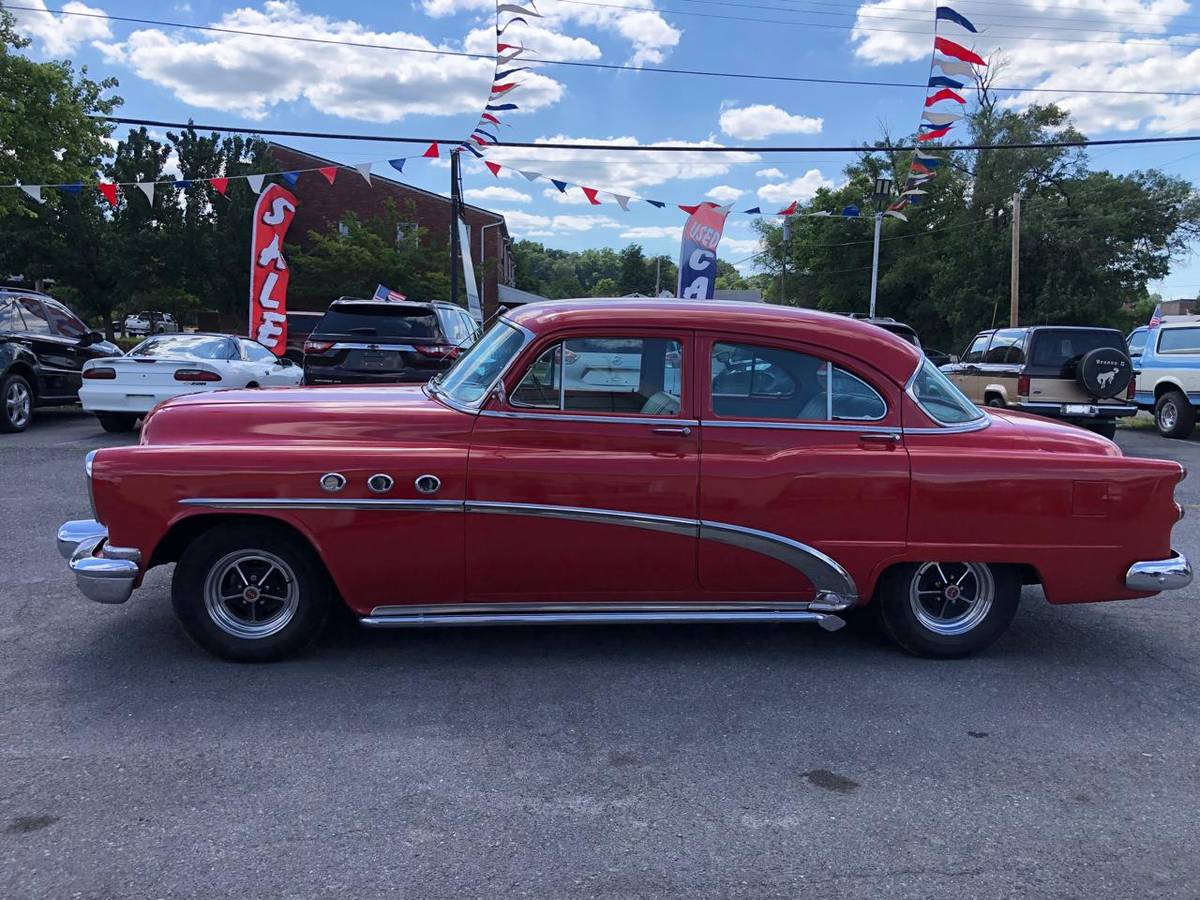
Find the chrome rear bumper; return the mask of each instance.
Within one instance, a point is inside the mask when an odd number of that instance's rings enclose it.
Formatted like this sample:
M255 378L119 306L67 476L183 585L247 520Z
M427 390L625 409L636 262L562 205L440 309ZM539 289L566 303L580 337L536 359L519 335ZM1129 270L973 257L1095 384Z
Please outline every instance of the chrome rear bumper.
M1171 558L1163 560L1137 562L1130 567L1126 576L1126 585L1130 590L1158 592L1168 590L1177 590L1188 586L1193 581L1193 570L1187 558L1173 550Z
M69 560L70 569L75 573L77 586L86 597L100 603L117 604L126 602L130 596L139 573L140 553L137 549L114 547L107 544L107 529L95 520L77 520L65 523L57 532L57 545L60 553Z

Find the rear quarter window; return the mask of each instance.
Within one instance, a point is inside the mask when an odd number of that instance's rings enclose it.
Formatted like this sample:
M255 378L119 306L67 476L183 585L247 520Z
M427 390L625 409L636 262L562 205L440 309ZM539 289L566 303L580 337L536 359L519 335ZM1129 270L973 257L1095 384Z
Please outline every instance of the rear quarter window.
M1200 327L1187 327L1185 328L1170 328L1161 330L1157 347L1158 353L1200 353Z

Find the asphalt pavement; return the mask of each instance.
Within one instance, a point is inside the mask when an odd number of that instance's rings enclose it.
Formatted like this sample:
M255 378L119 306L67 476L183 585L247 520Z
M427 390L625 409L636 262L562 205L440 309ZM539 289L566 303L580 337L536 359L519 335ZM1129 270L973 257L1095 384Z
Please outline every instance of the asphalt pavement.
M169 571L157 570L125 606L105 607L82 598L53 544L58 524L88 514L81 468L85 450L135 440L106 434L84 413L43 413L26 434L0 437L0 897L234 897L582 898L1200 896L1200 613L1197 588L1145 601L1051 608L1031 589L1010 632L992 650L971 660L940 662L908 658L859 623L833 635L805 626L649 626L369 632L343 622L303 658L264 667L224 664L196 648L175 622L168 601ZM1200 560L1200 439L1173 443L1150 431L1120 431L1126 454L1177 458L1195 473L1177 492L1191 515L1175 529L1175 547ZM403 547L388 564L403 576Z

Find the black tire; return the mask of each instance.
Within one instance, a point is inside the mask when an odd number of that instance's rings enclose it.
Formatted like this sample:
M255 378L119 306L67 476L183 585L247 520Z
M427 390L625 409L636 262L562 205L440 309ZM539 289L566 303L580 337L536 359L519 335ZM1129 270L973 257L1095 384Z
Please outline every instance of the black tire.
M286 528L266 522L260 525L238 524L208 530L188 546L175 569L172 585L172 604L185 630L196 643L218 657L234 662L270 662L298 653L319 635L334 604L334 592L327 574L309 546ZM259 584L259 595L252 601L242 598L220 600L243 585L246 593ZM261 600L263 618L253 618L252 606ZM267 565L279 568L278 576L271 573ZM241 567L243 576L239 582L237 568Z
M121 433L132 431L135 427L139 417L135 414L117 413L97 413L97 417L101 426L106 432Z
M1164 393L1155 404L1155 420L1159 433L1164 437L1176 439L1185 439L1191 436L1195 428L1196 413L1183 391L1173 390Z
M896 566L886 571L876 590L876 604L884 632L895 643L908 652L918 656L936 658L959 658L979 652L991 646L1007 629L1015 616L1020 599L1021 581L1014 567L973 563L920 563ZM927 601L930 605L956 603L964 610L959 627L954 625L956 608L940 607L947 619L936 629L927 625L917 613L911 595L914 585L929 585L941 580L938 571L946 572L948 582L953 582L956 575L968 569L975 573L967 578L991 583L991 602L985 607L967 605L965 595L970 580L964 580L964 597L956 601L934 596ZM923 615L927 619L936 618L926 608ZM955 627L962 628L958 633L947 633Z
M29 380L19 374L10 374L0 382L0 432L7 433L24 432L32 420L35 400L35 395Z
M1006 404L1001 397L994 395L990 395L986 401L986 406L993 408L1005 408Z
M1110 420L1087 425L1086 428L1094 433L1110 440L1114 440L1116 435L1117 425L1115 421Z

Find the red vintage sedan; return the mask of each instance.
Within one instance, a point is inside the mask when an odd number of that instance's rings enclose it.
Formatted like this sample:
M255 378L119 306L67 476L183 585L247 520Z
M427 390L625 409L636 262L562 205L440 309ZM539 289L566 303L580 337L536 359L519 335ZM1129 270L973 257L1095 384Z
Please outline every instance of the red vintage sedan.
M872 604L899 646L925 656L961 656L987 647L1010 625L1024 584L1038 584L1053 604L1141 598L1191 583L1191 567L1171 546L1171 529L1183 514L1172 494L1185 473L1178 463L1127 458L1107 439L1041 418L975 408L915 347L870 324L811 311L727 303L590 300L537 304L499 318L453 368L428 385L218 392L166 402L147 418L139 446L93 451L86 465L96 519L65 524L57 537L84 594L103 603L124 603L150 567L174 562L173 604L188 633L209 651L232 660L276 660L310 642L339 601L372 627L553 623L803 621L836 630L841 612Z

